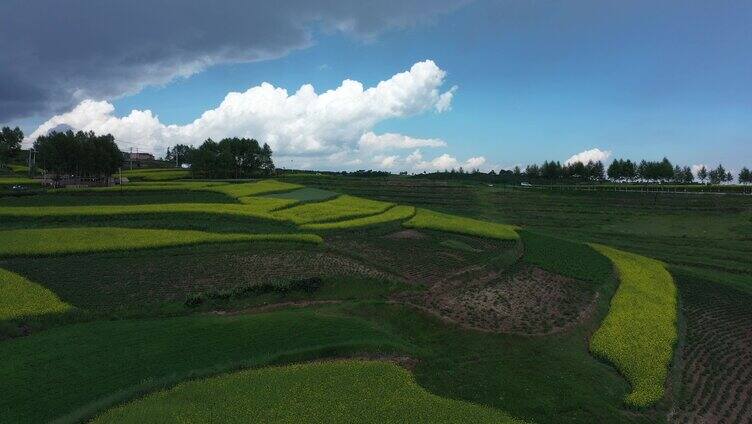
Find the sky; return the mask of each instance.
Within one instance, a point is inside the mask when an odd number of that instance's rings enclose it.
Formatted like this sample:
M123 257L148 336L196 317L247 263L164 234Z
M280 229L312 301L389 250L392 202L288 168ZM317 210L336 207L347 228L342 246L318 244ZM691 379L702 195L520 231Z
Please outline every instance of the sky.
M272 145L278 167L318 169L378 169L415 172L455 168L499 169L551 160L669 159L684 165L723 165L733 171L752 164L752 3L748 1L477 0L411 0L366 2L282 0L276 2L177 0L119 2L115 0L5 0L0 7L0 124L21 126L27 136L26 144L60 124L114 135L123 150L131 149L163 155L166 148L178 143L197 145L207 138L252 137Z

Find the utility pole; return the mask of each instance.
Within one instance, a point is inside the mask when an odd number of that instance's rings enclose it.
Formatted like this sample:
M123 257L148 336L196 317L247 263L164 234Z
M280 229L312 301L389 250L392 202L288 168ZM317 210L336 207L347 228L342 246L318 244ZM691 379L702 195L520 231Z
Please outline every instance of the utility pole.
M130 169L131 171L133 168L132 163L133 151L133 147L130 147L129 159L129 163Z
M119 167L119 179L120 191L121 197L123 194L123 186L122 171L122 167Z
M33 158L34 152L33 148L29 148L28 165L29 178L33 178L33 168L34 160Z

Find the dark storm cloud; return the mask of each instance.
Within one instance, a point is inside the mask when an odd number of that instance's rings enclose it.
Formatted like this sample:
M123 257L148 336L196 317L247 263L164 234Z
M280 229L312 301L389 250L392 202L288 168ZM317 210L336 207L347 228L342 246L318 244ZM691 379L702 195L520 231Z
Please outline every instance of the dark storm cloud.
M312 31L337 31L364 38L373 37L386 30L414 25L456 8L463 1L443 0L326 1L293 0L256 2L239 0L218 1L202 0L153 0L149 1L95 0L5 0L0 3L0 122L41 113L57 112L84 98L105 99L136 92L147 85L166 83L178 76L187 76L218 63L255 61L278 57L312 44Z

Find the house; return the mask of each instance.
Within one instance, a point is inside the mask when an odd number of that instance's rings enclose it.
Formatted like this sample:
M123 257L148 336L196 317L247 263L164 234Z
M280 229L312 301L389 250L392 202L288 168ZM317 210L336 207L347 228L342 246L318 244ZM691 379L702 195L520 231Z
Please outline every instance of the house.
M126 154L126 160L139 161L154 161L155 159L154 155L150 153L137 152L135 153L131 152Z

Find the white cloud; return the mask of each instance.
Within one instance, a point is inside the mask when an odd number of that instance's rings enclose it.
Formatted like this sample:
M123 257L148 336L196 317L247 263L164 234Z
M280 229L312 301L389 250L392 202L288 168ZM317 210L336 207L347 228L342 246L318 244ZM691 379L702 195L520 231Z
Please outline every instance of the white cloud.
M391 156L390 156L379 158L379 165L381 168L388 169L394 168L399 157L400 156L393 155Z
M367 89L359 81L345 80L338 88L318 94L310 84L303 85L292 95L284 89L265 83L242 92L230 92L217 108L206 111L197 119L186 125L166 125L149 110L134 110L124 117L115 117L113 104L105 101L84 100L71 111L53 117L38 127L27 139L27 144L61 123L82 130L113 134L124 151L135 145L141 150L161 154L168 147L179 143L197 145L207 138L219 139L232 136L253 137L270 145L278 157L308 158L297 163L340 166L346 162L351 162L373 150L383 151L401 148L432 147L446 146L445 142L439 139L422 139L391 133L377 135L372 132L375 125L385 120L410 116L433 110L440 113L449 109L456 87L441 93L446 73L431 60L415 63L408 71L399 73ZM449 169L456 159L443 155L435 159L439 167L446 165ZM473 158L473 165L483 158Z
M484 157L471 157L466 161L464 166L465 168L474 169L478 169L485 164L486 160Z
M412 149L418 147L441 147L446 146L445 141L438 139L420 139L394 133L388 133L377 135L372 132L367 132L360 137L359 146L361 149L372 150L397 149Z
M422 155L419 149L415 149L411 154L407 156L405 160L406 162L411 164L419 162L422 160Z
M429 161L423 161L418 158L418 161L414 164L413 169L417 171L439 171L463 168L468 171L481 167L485 163L486 159L483 157L473 157L463 162L458 161L455 157L445 153Z
M586 163L590 161L594 162L607 160L611 155L611 151L604 151L597 148L592 148L594 149L587 150L574 155L569 158L565 163L570 164L578 162Z

